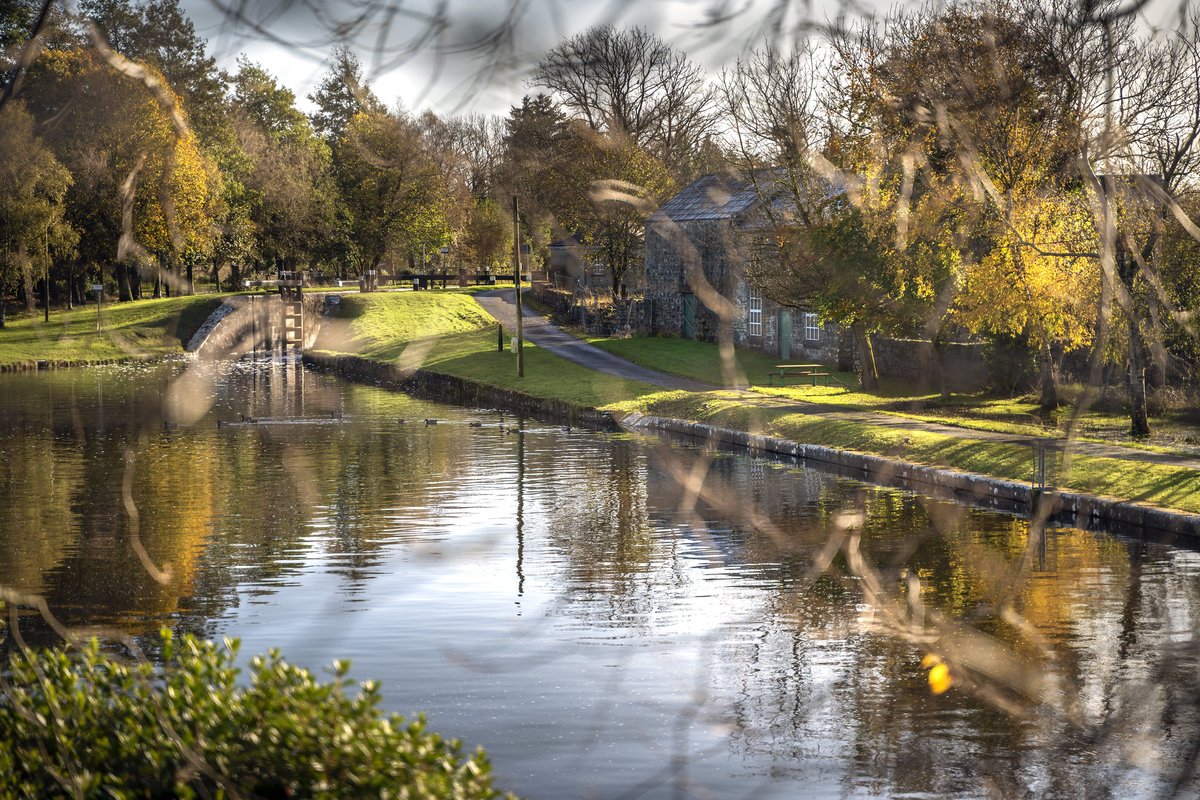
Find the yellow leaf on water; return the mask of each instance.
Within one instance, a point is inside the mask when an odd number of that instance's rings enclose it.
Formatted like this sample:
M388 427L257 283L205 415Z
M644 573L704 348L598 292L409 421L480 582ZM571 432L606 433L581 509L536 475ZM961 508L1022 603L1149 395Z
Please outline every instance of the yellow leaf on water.
M928 680L931 690L934 695L939 695L950 689L953 684L953 679L948 668L945 664L939 663L932 667L928 676Z

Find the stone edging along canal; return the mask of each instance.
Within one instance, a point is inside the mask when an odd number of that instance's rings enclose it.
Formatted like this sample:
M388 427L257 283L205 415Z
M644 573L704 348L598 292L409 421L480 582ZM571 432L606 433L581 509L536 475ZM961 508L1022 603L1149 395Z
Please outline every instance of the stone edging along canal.
M0 373L19 373L98 366L104 366L133 363L149 363L164 360L164 356L158 355L143 356L137 355L100 359L42 359L29 361L13 362L0 364ZM172 357L169 353L166 358Z
M705 440L710 443L793 458L799 462L867 482L904 489L980 507L1026 515L1041 512L1054 522L1077 527L1169 539L1176 537L1200 544L1200 516L1082 493L1055 490L1043 491L1021 482L917 464L910 462L713 426L693 421L637 414L618 416L556 400L541 398L452 376L419 370L405 371L391 364L355 356L305 352L303 356L305 363L349 380L401 390L418 397L468 406L500 408L516 413L544 416L604 430L659 431Z

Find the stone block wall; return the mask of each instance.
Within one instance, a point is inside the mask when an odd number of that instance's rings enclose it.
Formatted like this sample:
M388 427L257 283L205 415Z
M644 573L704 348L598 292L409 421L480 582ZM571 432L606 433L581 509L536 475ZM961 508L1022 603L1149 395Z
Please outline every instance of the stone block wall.
M939 387L944 377L947 389L954 391L977 391L986 387L990 378L985 353L986 344L981 343L942 343L930 355L929 372L928 377L931 387ZM919 379L923 370L923 350L927 343L915 340L874 337L872 341L877 369L881 377Z
M746 238L752 234L739 229L733 219L650 224L645 234L646 306L642 331L655 334L677 336L683 335L683 293L694 293L688 283L686 260L698 259L704 276L711 286L732 302L737 309L731 331L735 346L759 351L781 358L780 335L780 315L790 313L792 320L789 360L835 364L844 348L842 332L833 324L823 324L818 340L807 339L801 309L783 307L764 298L761 335L751 336L749 325L750 286L741 277ZM719 318L696 297L695 338L712 341L718 338Z
M715 340L718 333L719 320L716 314L705 306L689 281L689 264L693 265L713 289L729 298L735 284L733 277L740 269L740 257L737 245L737 231L732 220L715 220L672 222L651 222L646 229L644 267L645 271L647 308L644 314L643 330L655 334L681 336L683 332L683 297L685 293L696 294L695 339Z

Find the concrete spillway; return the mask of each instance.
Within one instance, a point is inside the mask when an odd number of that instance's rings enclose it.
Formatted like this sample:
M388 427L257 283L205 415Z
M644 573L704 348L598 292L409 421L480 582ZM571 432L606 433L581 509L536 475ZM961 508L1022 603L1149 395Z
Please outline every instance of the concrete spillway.
M264 295L240 295L227 298L209 317L188 343L185 350L201 358L213 359L238 356L252 352L282 350L284 346L283 301L278 294ZM308 294L303 297L303 333L301 350L311 347L319 333L325 302L325 294Z

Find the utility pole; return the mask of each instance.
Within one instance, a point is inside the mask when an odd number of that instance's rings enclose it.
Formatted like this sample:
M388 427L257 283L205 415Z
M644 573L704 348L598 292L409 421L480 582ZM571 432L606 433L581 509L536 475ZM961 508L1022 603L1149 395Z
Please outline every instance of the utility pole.
M49 222L44 235L44 250L45 266L44 289L44 302L45 306L44 311L44 318L45 322L49 323L50 295L49 281L50 265L48 251L48 234Z
M512 200L514 250L514 267L517 343L518 371L518 377L524 377L523 341L522 299L521 294L522 290L521 273L520 242L518 222L518 203L517 196L513 195Z

